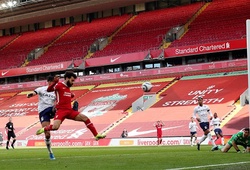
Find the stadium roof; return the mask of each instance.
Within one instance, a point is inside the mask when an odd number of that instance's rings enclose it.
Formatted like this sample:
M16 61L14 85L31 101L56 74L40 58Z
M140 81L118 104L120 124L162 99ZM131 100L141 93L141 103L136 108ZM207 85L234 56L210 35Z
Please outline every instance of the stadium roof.
M14 27L20 25L24 25L38 22L42 22L57 18L67 17L79 15L81 14L94 12L117 8L145 2L154 1L156 0L32 0L32 3L24 3L15 7L11 8L3 9L0 10L0 29L9 28ZM9 0L0 0L0 4L1 3L5 2Z

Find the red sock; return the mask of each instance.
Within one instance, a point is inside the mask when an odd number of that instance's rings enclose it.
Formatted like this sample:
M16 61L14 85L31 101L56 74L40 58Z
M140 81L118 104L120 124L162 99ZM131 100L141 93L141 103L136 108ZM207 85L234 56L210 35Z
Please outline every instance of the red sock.
M93 124L90 120L91 119L87 119L84 123L86 124L87 128L91 131L94 136L96 136L98 134L96 130L96 129Z
M45 131L50 131L54 129L52 129L53 125L49 125L44 128Z

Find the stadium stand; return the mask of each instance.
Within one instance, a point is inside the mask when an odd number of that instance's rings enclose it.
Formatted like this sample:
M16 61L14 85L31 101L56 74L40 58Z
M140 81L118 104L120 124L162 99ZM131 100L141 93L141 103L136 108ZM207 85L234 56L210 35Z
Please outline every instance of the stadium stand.
M147 12L140 13L127 25L113 37L112 42L101 51L97 51L92 57L97 57L135 52L142 51L147 51L150 49L159 48L162 42L164 36L170 28L178 25L182 25L186 23L189 18L201 7L201 3L196 3L191 5L172 8L158 10Z
M250 126L249 125L249 105L245 105L232 119L223 126L223 133L226 134L233 134L237 132L243 128L246 127Z
M7 45L13 40L17 37L17 35L14 35L10 36L1 36L0 39L0 50L4 50L2 49Z
M231 0L213 0L207 7L191 24L188 31L182 38L171 43L169 47L173 47L191 45L202 44L229 40L240 39L244 38L246 34L245 28L246 18L247 20L250 16L248 12L246 12L250 10L250 6L247 0L241 0L237 1Z
M237 101L241 93L244 92L247 87L247 75L222 76L223 74L214 77L210 75L210 78L202 76L184 77L172 86L165 90L161 95L162 99L150 108L142 112L137 112L128 118L119 125L114 129L109 132L110 137L117 137L124 127L130 132L130 137L152 137L156 136L156 131L152 126L154 122L160 119L167 125L162 129L166 128L163 132L163 136L186 136L189 134L189 130L187 126L193 113L193 109L197 104L195 97L200 95L204 95L204 103L208 105L213 113L217 112L220 117L224 117L226 115L230 112L234 110L233 104ZM200 130L198 134L203 134ZM237 83L241 80L241 84Z
M130 15L124 15L120 16L116 16L93 20L91 23L87 22L76 23L76 25L72 27L72 29L54 43L49 49L46 53L36 60L32 61L28 66L34 65L38 65L55 62L68 61L74 59L79 58L83 59L88 52L90 45L94 43L98 38L108 37L127 21L130 17Z
M28 54L33 50L39 47L42 48L46 45L52 42L55 38L61 34L67 29L68 29L68 26L62 26L64 27L59 27L44 29L32 32L28 32L24 33L18 37L15 41L1 51L0 56L0 69L6 69L12 67L20 67L27 57ZM5 59L8 58L8 60Z

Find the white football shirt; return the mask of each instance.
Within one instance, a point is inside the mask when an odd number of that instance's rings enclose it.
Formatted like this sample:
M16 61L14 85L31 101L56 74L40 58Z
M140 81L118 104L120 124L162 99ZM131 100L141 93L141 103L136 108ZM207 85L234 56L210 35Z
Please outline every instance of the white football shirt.
M202 106L199 105L194 108L193 117L196 118L196 113L199 117L201 122L209 122L209 120L208 116L210 115L212 118L213 116L210 110L210 108L206 105L204 105Z
M55 93L53 92L47 92L47 90L48 86L44 86L40 87L34 90L37 94L39 97L38 107L38 111L39 113L46 109L46 108L54 106L54 103L56 99Z
M190 132L196 132L197 130L197 125L195 121L194 122L190 122L189 125Z
M220 124L221 122L220 118L216 117L218 118L214 118L211 120L211 124L214 128L212 129L216 129L220 128Z

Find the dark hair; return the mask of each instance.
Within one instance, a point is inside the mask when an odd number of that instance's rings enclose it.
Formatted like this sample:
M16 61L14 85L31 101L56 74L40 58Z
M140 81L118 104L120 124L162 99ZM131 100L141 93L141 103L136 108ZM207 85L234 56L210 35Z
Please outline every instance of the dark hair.
M72 71L66 71L64 75L64 79L74 77L76 79L77 78L76 74Z
M203 99L203 97L202 96L198 96L198 99Z
M50 75L47 77L47 82L52 82L54 79L54 77Z
M250 129L248 128L244 128L244 131L248 131L249 133Z

